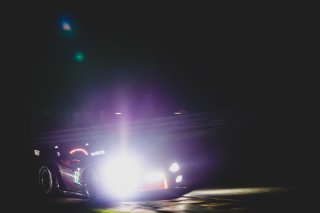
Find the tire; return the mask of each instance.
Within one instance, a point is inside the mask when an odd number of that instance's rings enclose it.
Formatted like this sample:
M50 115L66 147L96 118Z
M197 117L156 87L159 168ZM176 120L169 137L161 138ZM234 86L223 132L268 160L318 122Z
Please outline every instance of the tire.
M41 194L48 195L52 194L53 188L53 178L51 170L46 166L42 166L39 170L38 176L38 180L40 191Z
M83 172L81 179L81 182L83 186L83 193L87 198L91 200L96 198L97 196L97 180L96 175L92 169L88 168Z

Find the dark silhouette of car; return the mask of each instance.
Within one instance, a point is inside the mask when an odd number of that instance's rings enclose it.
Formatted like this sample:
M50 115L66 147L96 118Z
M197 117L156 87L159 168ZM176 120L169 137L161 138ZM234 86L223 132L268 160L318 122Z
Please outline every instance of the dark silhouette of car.
M108 151L100 147L88 146L87 142L84 146L72 144L46 145L38 145L33 148L33 153L36 171L37 187L40 193L46 196L54 194L60 194L75 195L91 199L103 196L112 199L120 199L124 200L133 199L150 199L173 198L178 197L190 191L190 188L184 185L184 177L182 171L182 167L177 161L169 160L165 156L162 160L157 161L155 155L149 155L147 158L141 155L136 158L128 152L122 151ZM136 159L140 160L138 164Z

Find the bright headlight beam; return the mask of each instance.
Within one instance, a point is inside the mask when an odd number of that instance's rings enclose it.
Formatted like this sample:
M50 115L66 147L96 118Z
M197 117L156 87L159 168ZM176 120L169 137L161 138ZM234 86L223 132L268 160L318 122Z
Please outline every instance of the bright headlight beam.
M146 177L146 181L150 182L153 183L151 182L156 182L163 181L165 177L164 173L160 172L151 172L153 173L148 173L150 174L146 175L145 179Z
M169 171L170 171L174 173L178 171L180 170L178 169L180 169L178 164L175 162L169 167Z
M115 196L122 198L124 198L133 194L136 192L139 186L139 182L141 174L141 167L140 163L133 158L125 156L119 156L119 157L111 160L106 166L106 180L108 191L110 192Z

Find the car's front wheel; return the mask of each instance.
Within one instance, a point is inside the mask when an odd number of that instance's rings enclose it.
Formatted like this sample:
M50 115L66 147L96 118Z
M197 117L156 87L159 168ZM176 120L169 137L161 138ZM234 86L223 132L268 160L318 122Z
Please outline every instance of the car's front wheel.
M53 182L52 173L50 169L46 166L42 166L39 170L39 182L40 190L42 194L48 195L52 193L53 186Z
M85 194L87 198L92 199L96 198L97 194L97 179L95 174L93 170L89 168L85 170L82 175L82 179L81 181L83 186L84 194Z

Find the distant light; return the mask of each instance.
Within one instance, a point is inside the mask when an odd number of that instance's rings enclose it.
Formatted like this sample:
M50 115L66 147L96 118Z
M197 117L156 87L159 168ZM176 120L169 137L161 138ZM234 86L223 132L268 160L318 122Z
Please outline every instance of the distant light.
M120 112L116 112L115 115L122 115L122 113Z
M40 156L40 151L38 150L34 150L35 157L36 156Z
M89 146L89 143L85 143L85 146Z
M182 180L182 175L180 175L176 177L176 183L180 183Z
M80 149L74 149L70 151L70 154L72 154L76 152L81 152L85 154L86 155L88 155L88 152L86 150L82 149L78 148Z
M184 114L182 112L174 112L175 116L176 115Z
M62 29L65 31L71 31L72 30L70 25L67 21L63 21L62 24Z
M81 52L76 52L74 56L74 59L78 62L83 62L85 59L85 55Z
M53 147L56 149L58 149L58 146Z
M57 152L57 156L60 156L60 152Z
M68 17L60 17L59 20L58 26L60 34L65 38L73 38L75 34L75 30L73 21Z

